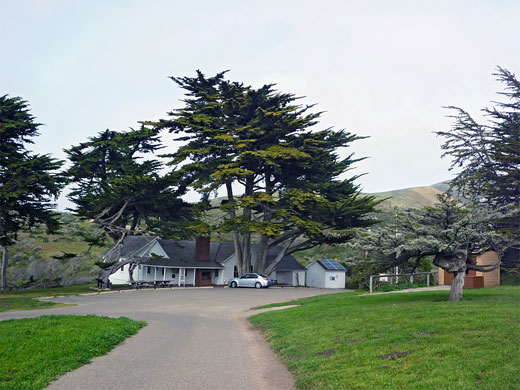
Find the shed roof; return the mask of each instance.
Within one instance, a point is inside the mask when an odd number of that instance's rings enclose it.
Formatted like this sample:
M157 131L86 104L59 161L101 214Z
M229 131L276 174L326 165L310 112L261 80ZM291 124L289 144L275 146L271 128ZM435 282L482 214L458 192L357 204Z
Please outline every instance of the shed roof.
M321 259L316 261L320 266L326 270L331 271L346 271L345 267L342 266L338 261L329 259Z

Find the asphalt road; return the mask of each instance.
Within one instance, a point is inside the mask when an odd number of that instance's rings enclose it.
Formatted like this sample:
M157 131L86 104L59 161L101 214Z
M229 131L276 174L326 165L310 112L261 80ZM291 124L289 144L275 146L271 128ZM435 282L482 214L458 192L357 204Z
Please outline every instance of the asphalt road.
M104 356L93 359L91 363L64 375L53 382L48 388L69 390L80 389L187 389L259 389L284 390L293 388L294 382L289 372L277 359L257 330L253 329L244 318L255 313L248 309L260 305L329 293L334 291L304 288L237 289L221 288L188 288L132 291L94 295L56 298L55 301L78 304L77 306L43 310L2 313L0 319L32 317L53 314L91 314L115 317L123 316L147 322L148 326L140 330L138 334L126 340Z

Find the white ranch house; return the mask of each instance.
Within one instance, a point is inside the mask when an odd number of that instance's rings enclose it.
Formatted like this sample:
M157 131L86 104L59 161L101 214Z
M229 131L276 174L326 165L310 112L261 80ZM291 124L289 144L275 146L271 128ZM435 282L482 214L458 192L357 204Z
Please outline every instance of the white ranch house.
M197 286L226 285L228 281L238 275L233 243L229 242L211 242L206 238L200 238L195 241L175 241L162 239L159 237L127 236L120 246L109 251L104 261L124 261L132 258L140 259L140 263L133 271L133 280L137 282L147 282L164 281L175 286ZM293 286L305 286L307 269L292 256L285 256L270 276L281 284ZM111 275L109 279L112 284L130 284L129 265L125 266ZM253 267L256 262L258 251L258 245L252 243L251 260ZM282 247L275 247L268 253L268 262L273 259Z

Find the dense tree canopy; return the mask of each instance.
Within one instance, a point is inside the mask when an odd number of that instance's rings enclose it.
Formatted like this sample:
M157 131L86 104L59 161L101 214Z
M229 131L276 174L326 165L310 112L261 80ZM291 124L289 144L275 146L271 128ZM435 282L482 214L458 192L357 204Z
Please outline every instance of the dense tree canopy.
M13 244L17 237L17 233L22 229L33 226L38 223L45 224L50 232L58 229L58 219L53 210L56 205L52 202L58 195L65 182L65 178L57 172L63 164L47 155L32 154L26 147L32 143L32 138L38 135L39 124L34 122L34 117L30 114L27 102L17 97L11 98L6 95L0 97L0 244L3 253L1 289L5 289L6 285L7 254L6 247Z
M125 234L134 234L138 228L149 231L160 227L166 237L182 233L183 220L189 216L189 208L179 197L185 190L177 185L173 175L160 175L161 163L155 159L145 159L146 154L153 153L160 149L159 138L156 130L152 130L143 126L138 130L131 130L127 132L119 132L107 130L78 145L65 150L72 164L68 174L74 186L68 197L77 206L73 211L78 215L92 220L116 242L123 238Z
M224 79L224 72L208 78L199 71L196 77L172 78L186 93L185 106L169 113L170 118L155 123L157 129L166 129L178 135L177 139L185 142L173 156L171 164L181 164L179 171L186 185L190 185L203 194L203 200L207 200L210 194L224 188L226 196L220 207L227 215L216 227L200 226L202 234L214 228L232 233L241 274L249 271L251 263L250 250L252 236L258 237L261 247L256 266L256 271L270 273L284 255L325 243L345 242L352 237L354 228L371 225L373 221L366 216L376 204L373 198L360 196L358 186L354 183L356 176L346 179L340 178L357 160L350 156L339 158L338 149L345 148L360 137L344 131L324 130L313 130L321 113L309 113L311 107L298 105L295 95L277 92L271 84L257 89ZM270 248L280 243L284 248L274 260L269 263L267 255Z
M390 229L388 226L372 229L361 236L360 247L370 254L370 259L367 263L371 262L386 269L413 261L417 263L426 257L431 256L434 264L454 274L454 280L449 300L459 300L462 296L465 275L468 270L490 271L499 266L499 264L489 267L478 266L473 263L472 258L473 253L489 249L493 249L500 254L510 245L511 240L497 232L496 221L510 214L506 211L478 206L464 206L442 194L436 207L428 207L417 210L408 210L405 214L397 215Z

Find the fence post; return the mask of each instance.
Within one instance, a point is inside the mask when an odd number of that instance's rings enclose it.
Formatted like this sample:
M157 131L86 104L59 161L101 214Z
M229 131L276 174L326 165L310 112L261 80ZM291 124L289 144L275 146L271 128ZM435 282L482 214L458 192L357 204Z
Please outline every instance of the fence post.
M370 276L369 286L369 290L371 294L373 291L373 276Z
M430 275L431 274L427 273L427 287L429 287L430 283Z
M413 283L413 274L411 274L410 277L410 284L412 287Z

